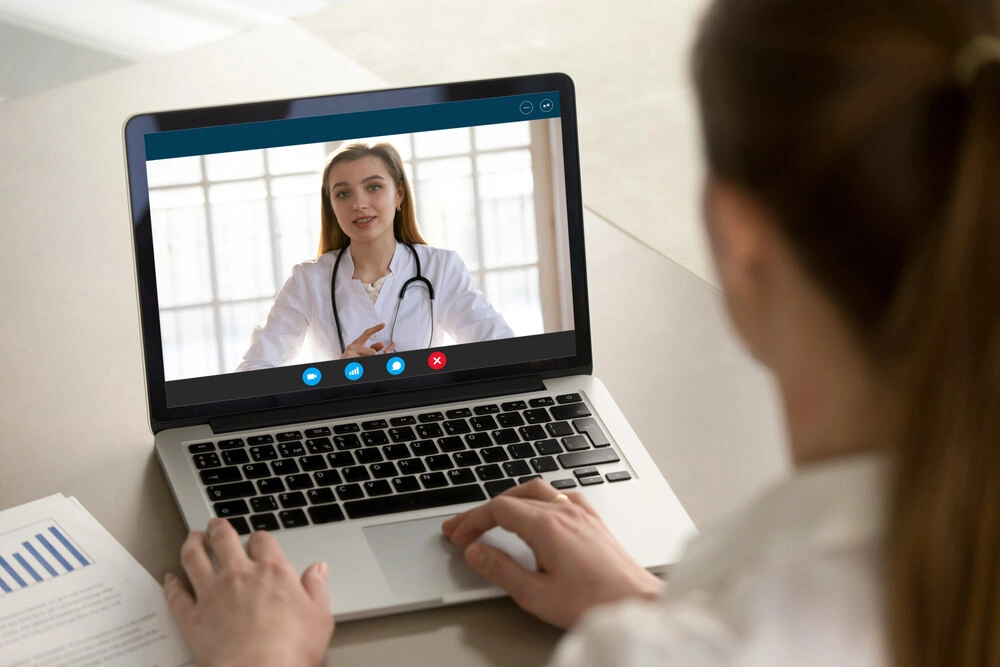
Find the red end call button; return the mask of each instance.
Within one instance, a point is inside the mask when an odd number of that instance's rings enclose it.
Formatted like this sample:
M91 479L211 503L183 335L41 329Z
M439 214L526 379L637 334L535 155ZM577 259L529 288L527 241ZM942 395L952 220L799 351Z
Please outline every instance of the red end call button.
M444 368L447 362L447 358L445 354L436 350L429 355L427 362L429 367L433 370L439 370Z

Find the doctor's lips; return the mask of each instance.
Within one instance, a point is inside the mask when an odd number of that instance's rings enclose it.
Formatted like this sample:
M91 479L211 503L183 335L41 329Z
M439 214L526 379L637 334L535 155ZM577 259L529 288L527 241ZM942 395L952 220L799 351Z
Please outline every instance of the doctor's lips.
M368 216L354 219L353 224L357 226L365 226L374 220L376 216Z

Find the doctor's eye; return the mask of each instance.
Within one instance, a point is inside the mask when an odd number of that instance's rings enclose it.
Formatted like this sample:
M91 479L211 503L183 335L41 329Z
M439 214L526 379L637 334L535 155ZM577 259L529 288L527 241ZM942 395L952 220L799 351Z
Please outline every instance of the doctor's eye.
M332 196L336 199L344 199L350 195L350 190L340 190L342 191L335 192Z
M368 188L367 188L369 192L376 192L382 189L384 187L380 184L376 183L371 183L373 184L369 184Z

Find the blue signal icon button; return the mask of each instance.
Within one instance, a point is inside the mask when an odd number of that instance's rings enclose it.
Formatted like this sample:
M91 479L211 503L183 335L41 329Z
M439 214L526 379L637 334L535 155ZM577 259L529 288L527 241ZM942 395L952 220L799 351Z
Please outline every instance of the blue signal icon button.
M309 367L303 371L302 380L307 386L315 386L321 381L322 377L320 370L314 367Z
M359 362L350 362L345 368L344 372L347 379L351 381L355 381L361 378L364 373L364 368Z

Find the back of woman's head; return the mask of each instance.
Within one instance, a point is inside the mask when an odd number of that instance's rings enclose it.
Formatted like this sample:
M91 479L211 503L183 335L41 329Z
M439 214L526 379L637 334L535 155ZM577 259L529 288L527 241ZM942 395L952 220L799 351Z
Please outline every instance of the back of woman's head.
M716 0L704 22L693 60L709 170L713 175L752 192L772 212L781 232L809 274L843 314L867 358L904 394L905 424L895 443L885 551L887 636L895 665L1000 665L1000 2L993 0Z

